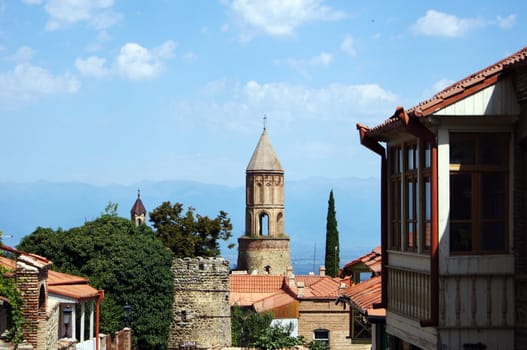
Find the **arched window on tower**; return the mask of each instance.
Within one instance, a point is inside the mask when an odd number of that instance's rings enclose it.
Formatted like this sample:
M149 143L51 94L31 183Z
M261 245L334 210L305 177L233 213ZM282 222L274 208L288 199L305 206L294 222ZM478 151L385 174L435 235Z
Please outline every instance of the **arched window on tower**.
M283 214L281 211L279 214L278 212L276 223L276 229L275 233L279 235L284 233L284 225Z
M259 232L260 236L268 236L269 234L269 218L267 214L268 213L261 213L259 219Z

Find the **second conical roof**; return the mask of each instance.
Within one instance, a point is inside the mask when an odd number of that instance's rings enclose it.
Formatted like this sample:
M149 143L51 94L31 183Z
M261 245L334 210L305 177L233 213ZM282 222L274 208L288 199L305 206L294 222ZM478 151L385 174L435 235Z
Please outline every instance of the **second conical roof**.
M270 171L283 171L280 161L271 143L267 133L265 129L264 130L254 151L246 170L249 171L261 171L265 170Z

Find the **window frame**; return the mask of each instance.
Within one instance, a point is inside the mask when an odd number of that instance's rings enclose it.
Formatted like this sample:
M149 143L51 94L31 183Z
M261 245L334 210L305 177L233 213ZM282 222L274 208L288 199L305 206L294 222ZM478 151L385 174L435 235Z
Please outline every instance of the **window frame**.
M431 248L431 161L431 155L432 143L416 138L388 146L389 181L388 196L388 212L390 224L388 238L388 248L395 251L425 254L429 253ZM427 183L428 179L428 193L427 190ZM412 190L410 191L410 182Z
M451 256L476 255L487 255L508 254L510 250L509 246L510 234L510 203L510 160L511 140L512 136L510 132L474 132L450 131L449 136L449 217L449 251ZM503 176L502 190L503 210L501 218L483 218L482 215L485 208L483 186L484 176L498 174ZM464 210L470 213L470 217L461 218L457 217L453 218L453 207L452 203L454 191L454 183L453 178L457 176L464 176L469 179L470 191L470 207ZM486 164L480 161L483 137L495 134L494 140L498 140L503 142L500 152L502 159L502 164ZM483 228L493 223L501 223L503 235L501 239L503 243L503 249L488 249L482 248ZM470 140L474 141L473 159L472 163L454 162L451 155L459 150L453 149L453 137L458 137L462 141ZM470 226L470 249L454 249L454 225L463 225ZM461 204L457 204L462 211ZM491 147L495 150L499 147Z

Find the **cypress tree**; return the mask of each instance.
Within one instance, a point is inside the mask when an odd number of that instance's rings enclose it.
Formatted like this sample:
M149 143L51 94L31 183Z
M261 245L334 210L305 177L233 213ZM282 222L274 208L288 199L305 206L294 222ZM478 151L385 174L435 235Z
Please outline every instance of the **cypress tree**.
M328 208L326 230L326 247L325 260L326 274L333 277L337 276L339 269L340 260L339 255L340 251L337 224L333 192L331 189L328 204Z

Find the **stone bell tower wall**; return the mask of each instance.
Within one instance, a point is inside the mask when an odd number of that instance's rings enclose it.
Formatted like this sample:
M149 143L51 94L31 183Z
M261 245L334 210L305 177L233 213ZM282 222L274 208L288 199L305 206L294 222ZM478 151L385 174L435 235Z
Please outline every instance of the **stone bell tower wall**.
M174 274L174 295L172 317L169 334L168 349L177 349L184 347L206 348L227 347L231 345L231 325L229 295L229 262L222 258L197 258L173 259L172 270Z
M238 255L238 263L237 270L246 270L249 274L253 273L262 274L268 273L272 275L287 275L287 268L291 266L289 246L290 242L289 238L274 238L266 237L265 239L257 238L242 237L238 239L239 250Z

